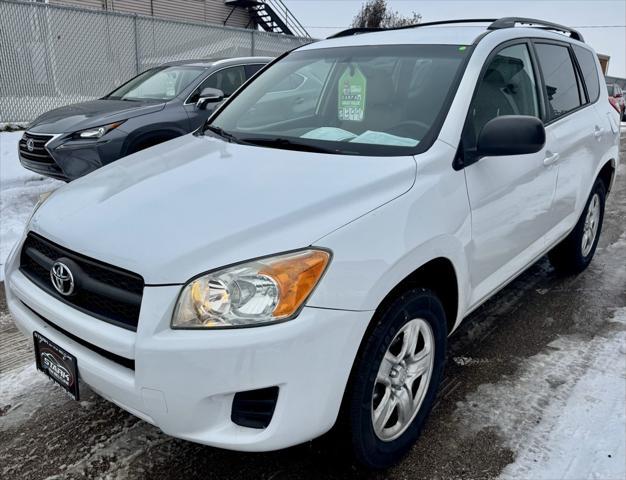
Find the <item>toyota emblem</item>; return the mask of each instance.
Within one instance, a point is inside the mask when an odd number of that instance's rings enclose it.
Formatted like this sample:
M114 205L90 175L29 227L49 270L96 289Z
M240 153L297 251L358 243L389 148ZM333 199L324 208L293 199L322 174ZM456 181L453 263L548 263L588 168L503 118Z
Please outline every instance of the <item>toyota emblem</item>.
M69 296L74 292L75 286L74 278L72 273L68 266L61 262L55 262L50 271L50 275L51 281L55 289L63 296Z
M28 138L26 142L26 147L30 153L34 151L34 141L32 138Z

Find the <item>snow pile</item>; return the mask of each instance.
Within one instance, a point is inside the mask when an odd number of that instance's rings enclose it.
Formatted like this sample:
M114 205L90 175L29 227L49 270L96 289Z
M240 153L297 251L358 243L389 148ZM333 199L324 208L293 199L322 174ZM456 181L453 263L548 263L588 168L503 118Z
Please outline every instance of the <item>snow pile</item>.
M7 431L22 423L43 406L56 404L60 401L66 401L67 397L48 379L42 374L37 372L34 362L30 364L8 372L4 371L0 372L0 408L3 412L2 419L0 423L0 432Z
M519 378L510 378L497 383L482 385L459 406L460 428L475 432L487 427L497 427L508 447L516 453L516 460L502 472L501 479L596 479L609 480L626 478L626 414L624 407L626 388L626 307L616 310L607 330L589 340L574 335L562 337L551 343L546 351L535 356L526 362Z
M37 200L42 193L56 189L64 183L54 180L45 178L23 168L19 162L17 151L17 144L23 132L0 132L0 281L4 280L4 264L13 246L18 240Z

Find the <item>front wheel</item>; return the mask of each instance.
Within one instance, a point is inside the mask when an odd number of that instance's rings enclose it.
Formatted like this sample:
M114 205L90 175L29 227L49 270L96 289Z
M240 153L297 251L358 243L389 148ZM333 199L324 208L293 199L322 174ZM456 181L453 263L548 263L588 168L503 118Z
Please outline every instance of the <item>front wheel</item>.
M376 469L387 468L402 458L416 441L435 400L444 369L447 331L444 310L438 298L430 290L414 289L403 294L386 308L379 317L377 324L365 342L355 365L352 388L348 393L348 406L349 424L353 450L357 460L366 467Z
M565 273L579 273L586 269L593 257L600 237L604 214L606 191L605 186L601 179L597 179L583 212L573 231L560 243L549 252L549 259L556 270Z

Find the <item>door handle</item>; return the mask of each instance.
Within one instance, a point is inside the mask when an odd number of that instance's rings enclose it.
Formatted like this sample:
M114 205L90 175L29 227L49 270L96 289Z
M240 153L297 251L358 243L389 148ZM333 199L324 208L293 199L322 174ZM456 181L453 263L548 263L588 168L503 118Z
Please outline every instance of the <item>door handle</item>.
M598 127L600 126L595 126L594 131L594 136L596 139L600 139L604 133L604 128Z
M543 162L544 166L549 166L554 164L558 161L560 157L559 153L554 153L553 155L550 151L546 152L546 156Z

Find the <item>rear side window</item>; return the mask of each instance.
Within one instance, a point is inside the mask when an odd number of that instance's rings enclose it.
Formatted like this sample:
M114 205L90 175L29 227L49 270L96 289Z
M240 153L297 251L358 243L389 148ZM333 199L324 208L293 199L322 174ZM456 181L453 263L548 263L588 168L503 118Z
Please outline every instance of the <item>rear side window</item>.
M600 90L600 85L596 63L595 55L590 51L585 48L575 45L574 44L573 49L581 69L587 89L589 100L592 103L598 99Z
M539 62L542 69L547 91L548 103L548 108L550 112L550 118L557 118L581 106L584 102L580 95L578 81L572 60L567 47L551 44L537 43L536 49Z

